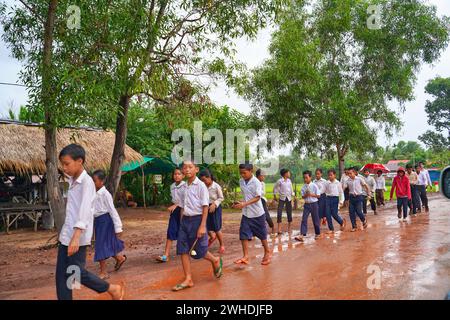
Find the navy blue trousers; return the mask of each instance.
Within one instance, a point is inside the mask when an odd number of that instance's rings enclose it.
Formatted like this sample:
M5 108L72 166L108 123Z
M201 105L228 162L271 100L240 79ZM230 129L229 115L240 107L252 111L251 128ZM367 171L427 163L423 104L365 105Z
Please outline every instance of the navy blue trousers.
M362 209L363 201L363 196L361 195L356 196L354 195L350 195L349 200L349 212L350 218L352 225L353 229L357 227L356 220L357 215L363 224L365 221L365 217Z

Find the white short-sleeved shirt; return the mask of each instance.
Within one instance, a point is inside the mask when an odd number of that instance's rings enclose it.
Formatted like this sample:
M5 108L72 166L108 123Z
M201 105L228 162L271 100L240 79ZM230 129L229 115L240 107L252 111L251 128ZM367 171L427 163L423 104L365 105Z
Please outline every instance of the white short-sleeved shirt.
M182 181L177 185L175 182L171 184L170 188L172 203L180 207L181 207L184 200L185 190L186 186L186 182L184 181Z
M428 170L424 169L422 169L419 174L418 177L418 185L423 185L427 186L428 185L432 185L430 176Z
M313 182L319 187L320 193L321 194L327 193L326 192L326 188L327 180L326 180L323 178L322 178L318 180L316 178Z
M264 199L267 203L267 198L265 196L266 192L265 187L265 182L263 181L259 181L261 182L262 192L261 199Z
M349 178L345 183L345 187L346 185L349 189L349 193L356 196L364 194L363 193L364 187L362 186L367 185L363 178L362 178L359 176L355 176L355 178L353 179Z
M208 188L209 196L209 200L212 205L213 202L216 206L217 207L221 204L224 199L224 197L222 189L220 185L214 181L212 183Z
M337 181L339 180L334 180L333 182L329 181L328 180L325 186L325 192L327 196L334 197L338 197L343 198L343 190L341 182Z
M376 184L375 179L371 176L370 175L366 177L364 176L363 178L367 185L368 185L369 189L371 192L375 192L376 188ZM362 193L363 195L367 195L367 193L365 189L363 189Z
M319 188L315 183L311 182L308 184L304 184L301 190L302 197L303 196L309 191L310 194L314 194L320 196L321 194L320 188ZM314 197L308 197L304 199L305 201L305 203L311 203L318 202L318 199Z
M248 201L256 197L262 197L262 185L260 181L254 176L247 181L241 178L240 181L240 185L241 191L243 195L244 201ZM261 216L265 214L263 206L261 200L243 208L242 211L243 215L249 218L256 218Z
M78 245L83 246L90 245L93 232L93 220L94 218L92 204L96 195L96 191L94 183L92 179L84 169L83 171L77 179L69 178L69 186L67 198L66 213L65 221L59 236L59 240L62 245L69 246L71 240L74 232L74 227L82 230Z
M94 217L100 216L104 214L109 214L113 221L114 225L115 233L122 233L122 223L119 215L114 205L112 196L104 186L98 190L94 199L93 203Z
M290 201L294 195L292 184L291 180L288 178L289 179L280 178L276 183L273 190L274 194L279 194L279 196L280 200L285 201L287 200Z
M183 215L187 216L191 216L202 215L203 211L203 206L209 206L209 193L207 188L205 184L201 180L196 177L194 181L190 184L186 183L184 200L182 207L184 210Z
M377 189L380 190L386 190L385 183L385 178L382 176L377 176L375 177L376 187L376 191Z

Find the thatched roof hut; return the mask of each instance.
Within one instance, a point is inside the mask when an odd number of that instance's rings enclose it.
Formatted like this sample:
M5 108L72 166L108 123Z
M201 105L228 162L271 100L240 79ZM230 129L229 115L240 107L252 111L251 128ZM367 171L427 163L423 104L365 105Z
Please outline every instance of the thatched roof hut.
M23 174L27 173L36 174L42 174L46 171L45 160L45 140L44 131L41 125L20 123L20 122L0 120L0 173L5 172L14 172L18 174ZM65 146L71 143L77 143L83 146L86 151L86 161L85 166L87 170L101 169L105 169L109 168L114 146L115 135L113 132L89 128L63 128L58 130L57 135L57 142L58 152ZM141 160L142 156L127 145L125 147L125 162Z

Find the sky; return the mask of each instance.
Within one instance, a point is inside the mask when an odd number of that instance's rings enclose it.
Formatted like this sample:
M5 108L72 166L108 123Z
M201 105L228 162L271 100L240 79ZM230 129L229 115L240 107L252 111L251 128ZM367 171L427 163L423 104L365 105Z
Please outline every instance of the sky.
M450 45L442 54L440 60L433 65L422 65L420 72L417 75L417 80L414 91L415 100L406 104L406 112L402 115L403 127L391 140L387 140L383 133L378 136L378 143L382 146L391 145L401 140L407 140L418 141L417 137L433 127L428 125L425 110L426 101L432 98L424 92L424 88L429 80L437 76L446 77L450 77ZM264 29L259 32L257 39L251 42L244 39L240 39L236 41L237 58L246 63L250 69L259 65L269 56L268 51L268 47L270 43L271 29ZM0 85L0 117L4 117L8 114L8 110L11 106L13 110L17 111L20 106L26 104L27 100L27 93L25 88L12 86ZM219 82L216 87L212 88L209 95L214 102L219 105L227 105L241 112L246 113L250 113L250 107L248 102L239 97L223 83ZM18 74L22 67L21 63L10 56L10 52L3 41L0 39L0 82L19 83L19 79ZM450 16L450 0L428 0L428 3L437 6L438 15L443 16L443 15ZM390 107L394 110L399 110L399 105L396 103L391 103ZM12 4L13 0L6 1Z

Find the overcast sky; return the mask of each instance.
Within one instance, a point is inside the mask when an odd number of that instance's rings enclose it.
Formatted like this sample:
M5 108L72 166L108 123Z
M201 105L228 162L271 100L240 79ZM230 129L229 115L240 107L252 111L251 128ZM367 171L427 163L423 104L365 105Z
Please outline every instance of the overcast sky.
M391 141L387 141L384 136L380 136L378 140L379 144L383 146L394 143L400 140L411 140L416 141L418 136L431 128L427 123L427 119L424 107L427 99L431 99L428 95L424 93L424 87L429 80L437 76L446 77L450 77L450 46L442 55L440 60L433 65L423 65L419 74L415 88L415 100L407 104L406 108L406 112L403 117L404 127ZM250 67L254 67L262 63L268 56L268 47L270 40L270 30L266 29L261 31L255 42L249 42L243 39L237 41L238 58ZM16 110L27 101L27 94L25 88L10 86L0 85L0 117L7 115L7 111L11 106ZM10 53L4 42L0 40L0 82L19 83L18 74L21 68L21 63L10 57ZM230 90L224 84L220 84L211 90L210 95L214 102L220 105L227 105L247 114L250 110L249 103L240 98ZM429 3L437 6L439 16L443 15L450 16L450 0L428 0ZM391 107L397 111L398 105L394 103Z

